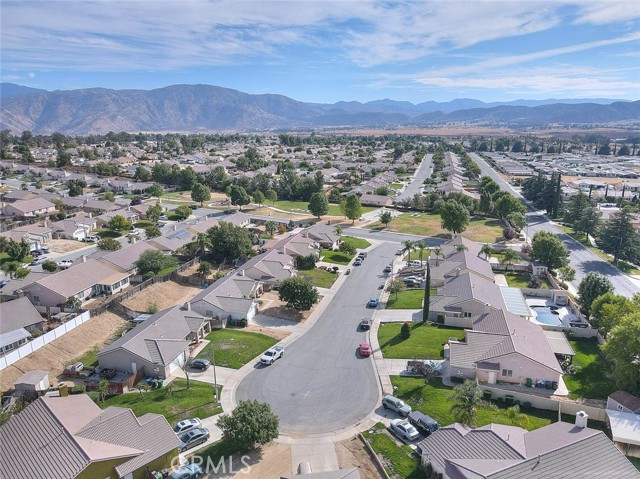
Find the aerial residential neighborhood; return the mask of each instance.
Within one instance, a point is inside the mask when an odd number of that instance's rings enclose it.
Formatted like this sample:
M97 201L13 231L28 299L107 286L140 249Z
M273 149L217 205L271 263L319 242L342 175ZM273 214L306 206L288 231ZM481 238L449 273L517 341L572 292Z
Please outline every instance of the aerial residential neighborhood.
M640 85L637 78L640 18L637 1L588 1L381 2L271 1L54 2L2 0L0 25L0 478L37 479L640 479Z

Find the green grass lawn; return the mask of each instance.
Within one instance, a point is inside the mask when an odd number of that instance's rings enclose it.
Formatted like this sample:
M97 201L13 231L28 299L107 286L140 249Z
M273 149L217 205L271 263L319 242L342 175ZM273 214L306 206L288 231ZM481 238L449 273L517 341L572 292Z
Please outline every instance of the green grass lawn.
M311 214L308 210L308 202L300 201L295 201L279 200L272 205L271 202L265 202L265 206L271 206L286 211L296 213ZM329 207L327 215L344 217L338 204L329 204ZM376 209L376 207L362 206L362 212L363 214Z
M464 339L464 330L430 323L412 323L411 328L412 332L409 339L403 340L400 334L402 323L381 323L378 333L378 339L384 358L389 359L440 359L444 358L443 345L449 338L454 337Z
M196 356L199 358L211 359L211 349L215 347L215 360L217 366L238 369L277 343L276 339L265 335L230 329L223 329L211 332L206 338L211 342Z
M337 250L333 251L333 250L322 249L321 256L323 256L322 261L330 263L346 265L350 262L353 257L352 255L348 255Z
M152 221L146 220L141 220L135 223L134 222L134 227L142 229L144 229L150 226L154 226L154 224Z
M575 374L563 376L564 381L570 392L569 398L574 399L582 398L596 399L606 399L608 395L616 390L612 380L608 377L609 371L609 366L602 356L596 338L586 339L579 339L570 339L569 341L576 354L573 359L572 363L577 370Z
M392 384L397 388L394 395L404 400L414 409L428 415L434 419L442 426L451 424L456 421L450 411L452 401L448 398L453 392L451 388L444 386L440 379L432 380L427 386L422 378L411 378L396 376L391 376ZM531 408L524 409L521 405L521 412L527 415L527 419L516 425L528 430L534 430L557 421L558 413L554 411ZM479 427L492 423L511 425L506 413L506 405L496 402L498 410L484 409L478 411L477 427ZM596 421L589 420L589 427L601 429L605 426ZM568 422L574 422L574 416L562 414L562 420Z
M411 216L416 213L403 213L393 219L386 229L393 232L430 236L444 237L449 238L451 234L441 227L441 219L438 214L422 213L418 213L418 216ZM497 238L502 236L503 223L496 219L477 216L472 218L467 228L461 235L471 240L482 243L491 243L495 242ZM385 226L377 222L367 228L377 230L383 230Z
M390 186L390 188L398 190L402 189L404 186L404 184L400 183L392 183Z
M171 424L186 418L194 417L205 418L222 412L222 408L214 401L213 385L207 383L191 380L191 386L189 390L186 389L186 380L179 378L172 381L173 391L169 397L165 388L149 391L142 396L137 392L118 395L97 404L103 408L110 406L115 406L131 408L138 417L147 413L155 413L164 415ZM223 388L219 387L219 391Z
M516 271L499 271L498 274L503 274L507 280L507 282L510 287L521 288L527 288L529 283L531 279L531 275L529 273ZM553 289L551 284L547 278L540 278L541 289Z
M175 221L181 221L181 217L177 214L173 212L166 212L165 215L167 216L168 220Z
M400 292L396 295L395 293L390 294L389 298L386 305L386 309L420 309L422 306L422 301L424 297L424 290L420 288L420 289L405 290Z
M5 262L9 262L12 260L11 259L8 254L4 252L0 252L0 266L4 264ZM33 261L33 257L29 255L27 255L22 261L21 263L24 263L29 264Z
M426 478L426 474L420 469L420 461L417 455L413 454L412 449L406 445L400 445L396 440L391 438L386 432L383 424L378 423L371 434L368 430L362 433L377 454L383 456L386 470L389 475L393 478L410 479L421 479Z
M100 236L100 238L119 238L124 233L109 229L105 229L96 229L91 233Z
M640 471L640 458L633 457L629 456L627 456L627 460L628 458L632 464Z
M299 276L305 277L310 279L314 286L324 288L330 288L338 277L338 275L324 270L318 269L314 269L312 270L299 270L298 273Z
M371 243L365 239L348 236L341 236L340 239L343 243L347 243L357 249L365 249L372 245Z

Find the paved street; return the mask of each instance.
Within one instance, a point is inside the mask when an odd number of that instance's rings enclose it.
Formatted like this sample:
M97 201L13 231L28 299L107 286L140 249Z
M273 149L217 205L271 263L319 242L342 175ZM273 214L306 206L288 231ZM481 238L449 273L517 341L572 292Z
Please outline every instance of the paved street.
M285 357L269 367L257 366L240 384L236 393L236 400L253 399L268 402L280 418L281 432L285 434L316 434L333 432L362 421L377 407L379 399L379 387L372 360L367 358L360 358L357 353L358 344L367 340L367 334L358 330L358 324L363 317L372 316L374 311L365 307L370 296L378 296L382 292L377 288L386 279L382 273L382 267L393 259L397 244L385 243L370 251L362 266L355 267L315 325L302 337L287 347Z
M530 205L526 214L528 226L526 232L530 238L538 231L548 231L558 236L570 251L569 263L576 271L576 279L571 283L576 289L588 272L595 271L603 274L609 278L614 286L616 293L630 298L634 293L640 292L640 282L627 276L576 241L566 234L549 220L543 213L534 210ZM490 176L505 190L525 201L521 194L504 180L480 157L476 153L471 153L472 158L479 166L483 174Z
M411 183L405 187L401 194L396 197L394 201L399 202L407 198L411 198L416 194L422 194L424 180L430 177L432 169L432 154L426 154L418 169L412 179Z

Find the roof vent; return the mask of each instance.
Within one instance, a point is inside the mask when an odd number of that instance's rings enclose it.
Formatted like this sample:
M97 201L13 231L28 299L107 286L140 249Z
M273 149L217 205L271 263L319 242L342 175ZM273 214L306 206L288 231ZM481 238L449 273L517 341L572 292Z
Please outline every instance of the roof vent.
M587 413L583 411L578 411L576 414L575 425L580 428L587 428L588 418L589 417Z

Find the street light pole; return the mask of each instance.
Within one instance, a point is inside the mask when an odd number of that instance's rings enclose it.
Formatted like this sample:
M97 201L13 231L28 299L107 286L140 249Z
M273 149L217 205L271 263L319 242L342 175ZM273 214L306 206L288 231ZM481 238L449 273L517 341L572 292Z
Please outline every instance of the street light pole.
M215 358L215 351L213 347L211 348L212 366L213 364L214 379L214 397L217 403L219 400L218 396L217 379L216 371Z

